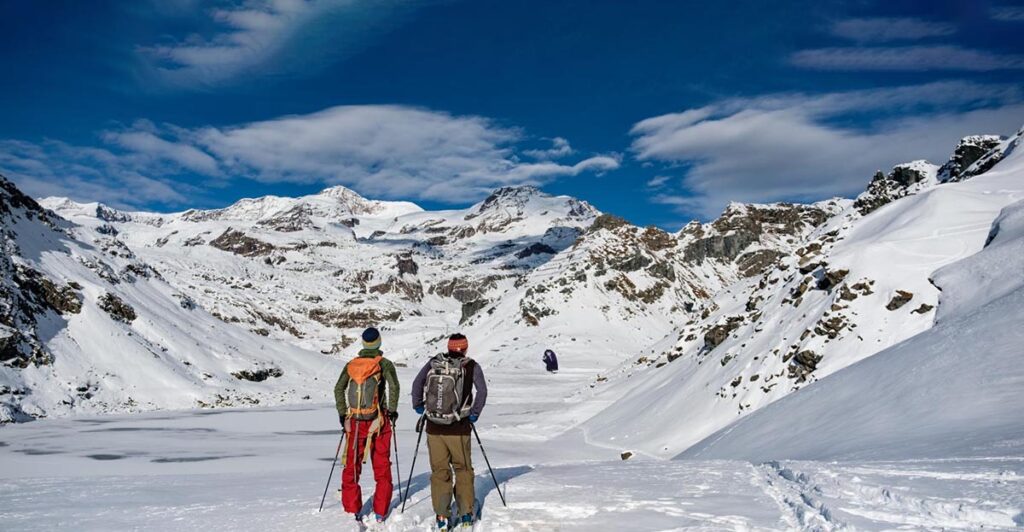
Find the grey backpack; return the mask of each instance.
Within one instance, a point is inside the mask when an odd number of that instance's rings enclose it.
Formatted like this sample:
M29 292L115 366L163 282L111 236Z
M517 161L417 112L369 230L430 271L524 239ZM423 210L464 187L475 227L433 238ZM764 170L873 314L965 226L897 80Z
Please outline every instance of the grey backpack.
M431 367L426 378L424 397L425 401L424 405L426 418L435 424L449 425L468 417L470 413L469 395L467 388L467 367L472 360L468 358L451 358L443 354L438 354L430 362ZM472 374L468 378L472 380Z

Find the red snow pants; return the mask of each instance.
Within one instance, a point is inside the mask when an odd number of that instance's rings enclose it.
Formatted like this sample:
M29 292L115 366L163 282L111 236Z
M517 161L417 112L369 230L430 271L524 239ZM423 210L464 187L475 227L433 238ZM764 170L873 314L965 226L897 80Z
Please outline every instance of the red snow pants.
M356 514L361 510L363 503L361 488L359 484L367 438L371 440L371 449L370 454L375 482L375 488L373 500L373 512L383 516L388 514L393 487L391 472L390 447L392 432L390 421L384 418L380 430L375 434L368 434L374 421L347 420L345 460L342 473L342 504L345 512Z

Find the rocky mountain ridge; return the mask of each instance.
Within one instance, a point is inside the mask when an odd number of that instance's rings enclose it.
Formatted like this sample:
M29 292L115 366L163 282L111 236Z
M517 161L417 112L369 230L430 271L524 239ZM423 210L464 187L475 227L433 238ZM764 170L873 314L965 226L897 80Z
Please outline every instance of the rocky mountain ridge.
M742 397L755 391L766 396L790 392L842 357L829 355L830 344L846 342L857 324L851 314L873 294L899 306L899 298L874 284L874 277L834 264L835 249L867 213L939 183L939 174L960 182L980 164L1012 150L1014 143L1003 139L987 153L976 157L977 146L990 145L992 138L965 139L942 168L921 162L899 165L856 200L836 199L810 204L731 204L716 221L689 224L677 233L637 227L572 197L548 195L532 187L505 187L467 209L425 211L411 203L370 201L341 186L300 198L266 197L240 201L223 209L165 214L129 212L52 197L28 208L26 199L5 199L18 216L3 219L9 242L39 248L38 224L55 226L35 254L12 248L6 275L5 309L34 304L20 316L5 310L4 346L13 345L14 331L31 331L17 343L19 356L4 359L6 421L69 412L169 407L155 396L143 401L112 389L111 382L91 377L88 393L105 401L76 400L66 404L54 400L90 369L28 379L24 376L64 357L89 356L74 320L52 321L48 335L29 330L26 318L74 308L79 300L90 316L126 338L145 339L148 353L157 342L137 329L141 320L155 320L182 330L199 315L205 327L222 338L245 338L233 346L220 339L203 352L235 352L232 368L196 358L190 371L212 376L189 384L174 405L237 404L297 393L311 383L296 384L311 364L337 364L350 352L360 329L373 324L384 328L390 356L403 364L431 354L447 333L463 329L473 340L474 355L492 365L531 363L533 355L548 347L571 356L575 366L600 374L597 391L612 387L603 381L688 358L702 363L713 356L722 375L745 348L739 338L783 336L786 344L775 345L780 367L726 381L717 392L741 412L759 405ZM915 285L909 290L916 313L885 325L910 332L930 325L926 295ZM174 368L122 379L134 386L180 372L187 358L170 350L157 357ZM784 309L810 309L801 324L769 325L770 316ZM286 353L278 363L259 356L243 364L253 348ZM54 266L61 249L75 257L75 269ZM161 300L163 316L147 317L151 297ZM41 282L15 272L26 264L40 272ZM123 288L145 287L162 295L141 296ZM211 399L217 385L237 391ZM36 393L35 399L8 392L14 389ZM237 375L269 375L255 383ZM110 357L129 356L137 346Z
M856 201L836 201L835 210L794 244L792 254L781 254L758 274L742 279L713 295L703 315L686 323L637 358L601 375L593 385L596 396L626 398L619 404L584 424L593 439L609 441L624 431L651 437L644 451L670 456L746 415L873 354L933 327L940 293L929 273L983 248L991 222L1001 209L1024 191L1024 173L999 171L998 163L985 172L976 171L978 160L997 157L1003 161L1021 144L1024 130L1012 138L1002 140L955 179L940 180L941 168L949 168L962 158L963 147L991 137L969 137L961 142L950 161L941 167L921 160L895 166L887 175L879 172ZM659 432L655 419L673 410L679 423ZM676 392L668 396L662 391L668 381ZM660 404L659 409L640 409L640 404ZM632 408L640 412L625 417L625 411ZM608 420L624 418L626 426Z

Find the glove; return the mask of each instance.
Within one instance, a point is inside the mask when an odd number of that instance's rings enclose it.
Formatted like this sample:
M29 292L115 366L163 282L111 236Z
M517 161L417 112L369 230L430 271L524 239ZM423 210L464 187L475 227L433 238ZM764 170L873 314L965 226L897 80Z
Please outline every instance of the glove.
M423 415L425 411L425 407L423 406L419 406L414 409L417 415Z
M396 411L390 411L392 412L388 412L388 416L393 424L396 423L397 420L400 414Z
M468 417L468 418L471 424L475 424L477 421L479 417L478 415L472 414Z
M345 422L345 417L343 414L339 413L339 421L341 425L341 429L342 433L346 433Z

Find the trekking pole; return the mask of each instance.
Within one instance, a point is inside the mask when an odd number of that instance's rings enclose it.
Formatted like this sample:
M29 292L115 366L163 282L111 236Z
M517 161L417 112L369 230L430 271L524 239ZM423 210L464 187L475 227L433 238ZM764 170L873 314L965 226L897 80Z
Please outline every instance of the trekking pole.
M506 501L497 481L493 470L489 462L487 455L477 431L476 432L475 424L471 424L472 429L482 453L495 485L496 489L498 492L504 507L508 508L507 507Z
M402 488L400 480L400 468L398 452L397 431L396 423L392 420L392 429L394 446L395 458L395 463L397 475L396 476L398 480L399 496L404 502L404 498L402 494Z
M423 432L425 420L425 416L421 416L416 425L416 430L419 434L417 438L417 442L413 456L413 460L407 482L401 510L403 514L404 512L406 501L408 497L411 484L411 480L413 473Z
M345 432L343 431L336 450L336 453L332 462L332 467L327 481L318 513L321 512L326 498L326 494L329 488L330 483L333 476L333 472L336 466L337 461L345 436Z

